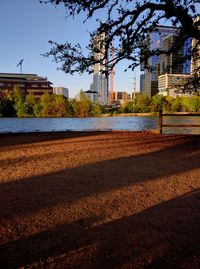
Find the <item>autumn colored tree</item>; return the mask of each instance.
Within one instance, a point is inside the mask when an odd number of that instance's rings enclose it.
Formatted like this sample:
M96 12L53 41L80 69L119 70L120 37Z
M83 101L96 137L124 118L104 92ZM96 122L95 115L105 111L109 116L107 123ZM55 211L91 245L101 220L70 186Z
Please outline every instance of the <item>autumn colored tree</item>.
M21 90L18 86L15 85L13 91L13 93L14 107L16 111L16 115L19 117L24 117L26 116L25 103L24 105L25 100L25 96L23 94Z
M24 107L25 111L25 116L28 117L30 116L31 117L35 116L34 115L34 107L37 102L37 101L34 95L32 94L34 93L28 93L30 94L26 95L24 104L25 108Z
M67 115L68 114L67 111L67 105L66 98L64 96L60 95L55 95L53 96L52 111L52 115L56 117L63 117Z
M52 117L53 115L53 96L46 92L42 95L40 102L41 108L41 116L44 117Z

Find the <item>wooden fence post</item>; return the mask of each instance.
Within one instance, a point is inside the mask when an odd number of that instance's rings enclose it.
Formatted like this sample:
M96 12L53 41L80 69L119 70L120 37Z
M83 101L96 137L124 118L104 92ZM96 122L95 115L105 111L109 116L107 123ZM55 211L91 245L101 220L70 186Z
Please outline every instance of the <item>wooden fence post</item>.
M162 110L160 110L159 113L159 133L162 134L162 130L163 120Z

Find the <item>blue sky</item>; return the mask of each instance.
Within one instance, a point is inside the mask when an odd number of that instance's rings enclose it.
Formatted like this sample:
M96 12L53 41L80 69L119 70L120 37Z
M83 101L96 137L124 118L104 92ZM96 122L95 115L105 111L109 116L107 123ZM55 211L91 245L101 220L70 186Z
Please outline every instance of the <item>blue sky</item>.
M88 32L95 28L94 20L90 21L85 24L82 23L84 17L80 16L74 20L70 18L66 18L65 10L63 6L56 7L50 4L40 4L38 0L1 0L0 33L1 39L0 48L0 72L11 72L15 73L19 72L19 67L17 67L17 63L22 59L24 59L23 68L23 73L35 73L43 76L47 76L50 81L56 86L63 86L69 88L70 93L70 97L74 97L81 89L88 90L91 82L92 82L92 76L87 74L81 76L77 75L68 75L57 69L59 65L53 62L51 58L44 58L41 54L49 51L50 47L47 41L51 40L62 43L67 40L73 43L79 42L84 45L88 43L89 36ZM132 71L124 72L125 64L120 64L115 71L115 89L119 91L126 90L130 93L133 89L133 79L134 75ZM137 69L137 85L139 89L139 72Z

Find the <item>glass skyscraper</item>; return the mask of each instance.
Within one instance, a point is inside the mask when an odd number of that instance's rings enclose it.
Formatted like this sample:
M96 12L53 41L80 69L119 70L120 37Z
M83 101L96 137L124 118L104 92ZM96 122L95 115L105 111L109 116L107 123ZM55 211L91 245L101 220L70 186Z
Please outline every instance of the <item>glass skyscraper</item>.
M106 75L106 64L107 58L105 54L105 44L104 44L106 36L105 31L104 33L100 33L100 34L95 36L93 40L94 54L94 58L100 62L95 63L93 67L93 82L91 86L92 91L97 93L98 95L98 102L103 105L107 105L109 101L108 84L108 78Z
M190 74L191 72L191 57L192 43L192 39L190 36L185 42L183 48L183 58L184 56L183 68L182 73L185 74Z
M152 55L154 56L149 57L148 64L151 67L152 71L148 70L149 69L144 69L144 78L145 76L144 83L144 94L150 97L158 93L158 79L160 64L160 56L156 55ZM164 26L157 26L153 31L148 33L146 42L148 47L151 51L156 49L161 48L164 39L168 36L176 36L177 34L178 29L176 27Z

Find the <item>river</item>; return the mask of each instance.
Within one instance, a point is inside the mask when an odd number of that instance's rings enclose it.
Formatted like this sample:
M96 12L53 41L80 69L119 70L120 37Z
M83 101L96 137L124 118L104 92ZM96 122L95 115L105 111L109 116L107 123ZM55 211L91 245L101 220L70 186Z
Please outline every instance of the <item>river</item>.
M88 118L0 118L0 133L16 133L23 132L21 133L34 132L45 132L68 131L76 131L99 130L105 130L103 131L116 130L141 131L146 130L153 130L157 129L158 123L158 117L152 116L128 116L126 117L110 117ZM163 118L165 124L200 124L200 116L167 116ZM192 134L200 134L200 128L179 128L164 128L162 133Z

